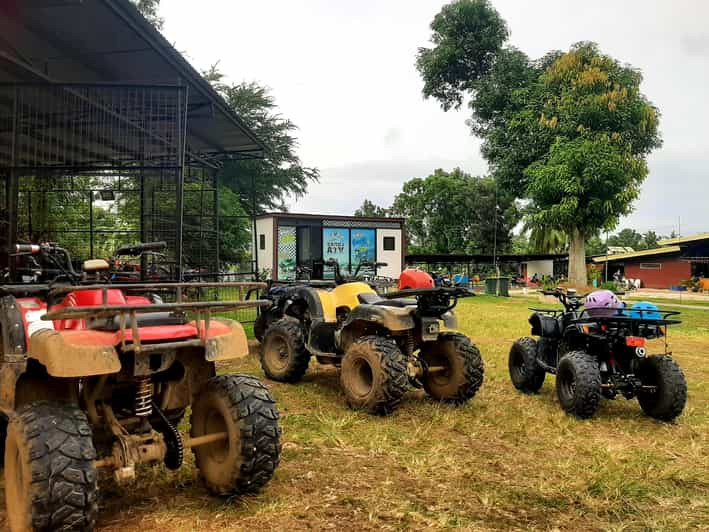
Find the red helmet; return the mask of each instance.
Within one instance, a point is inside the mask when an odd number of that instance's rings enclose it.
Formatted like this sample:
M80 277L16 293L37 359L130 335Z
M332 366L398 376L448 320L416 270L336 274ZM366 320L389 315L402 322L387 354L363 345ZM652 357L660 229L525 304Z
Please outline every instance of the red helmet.
M399 280L399 290L418 288L430 288L434 287L434 281L431 275L424 271L414 268L406 268L401 274Z

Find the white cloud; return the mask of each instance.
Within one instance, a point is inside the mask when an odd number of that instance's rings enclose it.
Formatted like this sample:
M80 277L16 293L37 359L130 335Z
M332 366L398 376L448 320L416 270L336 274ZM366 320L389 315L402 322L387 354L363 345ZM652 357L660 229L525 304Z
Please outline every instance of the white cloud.
M427 44L430 22L444 2L437 0L361 0L357 2L322 0L261 0L257 2L234 2L230 0L203 0L198 4L181 0L162 0L166 37L187 53L197 67L203 68L218 60L231 81L257 80L271 87L282 112L300 127L301 156L305 163L322 168L322 183L313 185L307 197L290 203L293 211L351 213L365 197L387 205L407 178L429 174L436 166L460 167L477 174L485 172L485 163L479 153L479 141L469 135L464 111L444 113L435 102L423 100L414 61L417 48ZM512 43L534 57L553 49L566 49L577 40L596 40L604 51L643 70L645 94L661 109L664 147L650 158L650 174L635 211L623 224L631 224L640 230L654 229L667 233L680 215L685 233L707 230L705 190L709 165L709 106L706 101L706 88L709 84L709 63L706 22L709 18L709 2L698 0L632 0L595 2L560 0L528 2L517 0L492 0L512 30Z

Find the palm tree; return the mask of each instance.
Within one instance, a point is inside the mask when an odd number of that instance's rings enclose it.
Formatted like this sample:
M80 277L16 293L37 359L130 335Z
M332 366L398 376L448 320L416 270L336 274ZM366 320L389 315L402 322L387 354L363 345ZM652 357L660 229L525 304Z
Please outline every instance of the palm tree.
M537 253L562 253L567 250L568 240L566 233L557 229L543 226L535 225L530 217L528 218L523 228L523 232L530 231L529 244L530 250Z

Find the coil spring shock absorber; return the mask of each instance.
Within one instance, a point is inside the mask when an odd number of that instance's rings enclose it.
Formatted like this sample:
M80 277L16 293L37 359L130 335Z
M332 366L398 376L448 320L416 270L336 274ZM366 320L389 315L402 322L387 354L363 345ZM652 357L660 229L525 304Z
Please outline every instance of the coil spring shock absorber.
M134 412L137 417L148 417L152 412L152 403L153 387L150 376L137 376Z
M414 338L413 331L409 330L410 331L407 331L405 347L406 351L405 355L409 358L413 355L414 347L415 347L414 342Z

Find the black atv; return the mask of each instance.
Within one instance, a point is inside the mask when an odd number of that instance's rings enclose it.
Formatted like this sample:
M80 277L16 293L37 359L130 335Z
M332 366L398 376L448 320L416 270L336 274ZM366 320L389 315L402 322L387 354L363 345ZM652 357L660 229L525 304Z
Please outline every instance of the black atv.
M687 384L683 373L667 349L667 326L682 323L674 318L679 311L614 309L600 314L583 309L584 296L577 295L576 290L557 289L542 292L557 297L564 306L564 310L530 308L534 312L529 320L532 327L531 334L540 338L525 337L514 342L509 354L509 373L515 388L526 393L535 393L541 388L547 372L556 375L556 392L563 410L580 418L591 418L599 406L601 396L613 400L619 393L628 399L637 397L641 407L648 416L664 421L671 421L682 413L687 400ZM646 342L653 339L664 340L664 352L660 355L649 356L646 349Z

